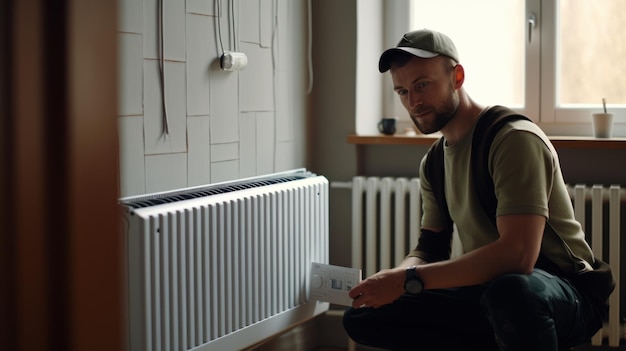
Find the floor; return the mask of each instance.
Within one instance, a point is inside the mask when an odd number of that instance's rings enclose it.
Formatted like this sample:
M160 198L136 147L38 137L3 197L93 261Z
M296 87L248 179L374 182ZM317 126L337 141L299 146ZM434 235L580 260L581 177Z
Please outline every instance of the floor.
M597 346L583 345L585 346L576 347L573 351L626 351L626 345L622 345L618 348L614 348L606 346ZM342 348L340 347L318 347L309 351L346 351L349 349L346 347ZM358 350L363 350L363 347L358 347ZM368 351L372 349L367 348Z
M624 345L623 345L618 348L612 348L601 346L597 347L587 346L583 346L575 348L574 351L622 351L626 350L626 346ZM317 348L312 351L347 351L347 348L334 348L320 347L322 348Z
M340 319L341 313L336 311L329 311L327 313L301 325L282 335L269 341L246 350L247 351L348 351L348 340L342 328ZM611 348L607 346L597 346L583 345L574 349L574 351L626 351L626 345L622 345L617 348ZM380 349L369 348L361 346L357 346L357 351L380 351Z
M615 348L610 347L606 346L592 346L586 345L588 346L583 346L575 348L575 351L622 351L626 350L626 345L620 345L619 347Z
M583 346L584 347L575 348L575 351L621 351L626 350L626 347L622 346L618 347L620 348L599 347ZM347 348L329 348L321 347L323 348L318 348L312 351L347 351Z

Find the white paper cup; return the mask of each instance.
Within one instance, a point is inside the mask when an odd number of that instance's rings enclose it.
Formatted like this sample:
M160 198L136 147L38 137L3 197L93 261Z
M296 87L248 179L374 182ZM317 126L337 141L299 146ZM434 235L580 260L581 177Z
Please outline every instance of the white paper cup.
M612 113L592 113L593 121L593 133L594 137L599 138L610 138L612 135L613 124L614 114Z

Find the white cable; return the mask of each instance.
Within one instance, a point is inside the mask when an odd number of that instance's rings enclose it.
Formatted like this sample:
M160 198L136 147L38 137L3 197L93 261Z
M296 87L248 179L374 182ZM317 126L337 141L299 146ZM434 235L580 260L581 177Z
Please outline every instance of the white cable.
M276 71L276 51L275 53L276 45L275 41L276 39L276 32L278 25L278 7L277 0L272 1L273 21L271 35L271 48L272 68L275 75Z
M217 24L218 36L222 55L225 53L223 43L221 29L221 5L220 7L221 0L214 0L217 14Z
M232 47L235 52L238 52L238 41L236 37L235 19L234 6L234 0L229 0L229 20L231 24L232 32Z
M274 129L273 156L273 171L276 171L277 147L278 138L277 133L277 119L278 115L277 96L277 82L276 75L277 77L276 57L276 34L278 26L278 2L279 1L275 0L272 2L273 20L271 39L271 55L272 61L273 83L273 98L274 116L273 120L274 124Z
M313 73L312 50L312 9L311 0L308 0L307 4L308 38L308 62L309 84L305 94L311 93L313 86Z

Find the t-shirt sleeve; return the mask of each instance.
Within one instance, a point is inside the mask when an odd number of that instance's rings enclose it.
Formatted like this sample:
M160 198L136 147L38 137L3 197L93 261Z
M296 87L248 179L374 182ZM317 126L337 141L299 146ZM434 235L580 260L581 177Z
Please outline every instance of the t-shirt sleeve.
M489 165L498 202L496 216L515 214L537 214L548 218L549 214L548 207L549 196L552 188L556 164L554 156L549 148L539 136L526 130L512 129L496 137L490 150L490 160Z

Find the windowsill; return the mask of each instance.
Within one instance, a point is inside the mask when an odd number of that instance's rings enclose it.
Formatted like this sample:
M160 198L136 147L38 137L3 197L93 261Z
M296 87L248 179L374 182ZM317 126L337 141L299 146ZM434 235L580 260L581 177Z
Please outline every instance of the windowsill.
M389 136L380 134L378 135L360 135L352 134L347 137L348 144L363 145L422 145L429 146L441 136L438 135L397 135ZM626 138L610 138L604 139L589 137L557 136L549 136L550 139L556 148L572 148L595 149L626 149Z

